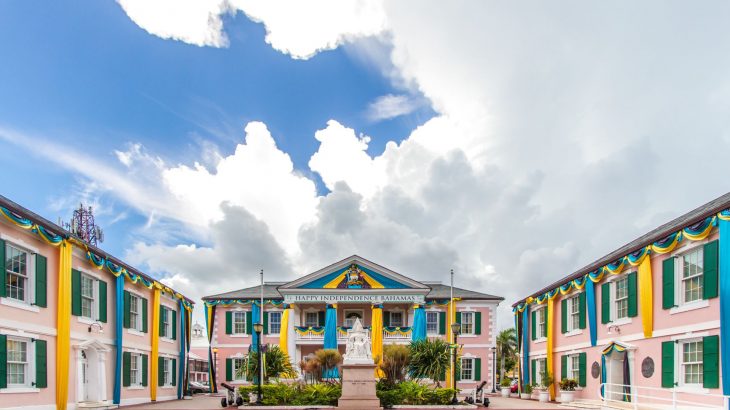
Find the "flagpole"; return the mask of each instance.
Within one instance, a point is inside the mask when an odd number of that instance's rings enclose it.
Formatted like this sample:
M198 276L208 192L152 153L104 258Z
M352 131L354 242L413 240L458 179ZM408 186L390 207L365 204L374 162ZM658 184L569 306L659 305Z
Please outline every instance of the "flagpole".
M259 321L263 326L264 320L263 322L264 296L264 272L261 268L260 275L260 314ZM261 347L258 353L261 358L260 362L259 371L259 383L262 384L264 379L264 373L265 361ZM263 332L262 331L258 338L263 339ZM259 345L263 346L262 340L259 340Z

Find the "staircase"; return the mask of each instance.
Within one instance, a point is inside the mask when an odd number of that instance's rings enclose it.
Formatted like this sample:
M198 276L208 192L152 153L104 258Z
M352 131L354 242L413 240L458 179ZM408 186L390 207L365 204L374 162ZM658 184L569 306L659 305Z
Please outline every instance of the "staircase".
M111 402L111 401L107 400L106 401L90 402L78 402L76 408L81 409L107 409L116 408L119 407Z

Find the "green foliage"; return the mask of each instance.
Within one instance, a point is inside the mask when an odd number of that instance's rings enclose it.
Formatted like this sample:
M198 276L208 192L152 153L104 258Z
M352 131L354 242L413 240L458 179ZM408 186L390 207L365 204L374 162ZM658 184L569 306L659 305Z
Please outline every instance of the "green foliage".
M513 327L502 331L498 334L496 342L497 342L497 366L500 370L500 380L503 380L505 372L508 372L514 368L517 363L517 355L518 347L516 333L516 331Z
M531 394L533 390L533 385L531 384L526 384L524 387L524 393L529 394Z
M306 406L313 405L336 405L338 400L341 395L341 385L332 383L309 385L298 383L289 384L281 383L267 384L262 386L262 403L269 406L280 405ZM239 386L239 393L247 400L248 394L257 392L257 386L253 385Z
M559 384L560 386L560 390L567 391L574 391L578 385L578 383L575 379L571 379L565 378L567 379L562 379Z
M427 339L413 342L409 345L410 361L408 370L413 378L428 378L435 381L440 388L440 379L445 375L450 363L450 350L449 343L441 339ZM460 361L457 358L457 365Z
M510 387L511 383L511 380L508 378L503 378L500 383L500 386L505 387Z
M302 361L300 364L305 380L312 382L321 382L324 373L326 369L337 367L342 361L342 356L337 349L319 349L314 353L313 357Z
M408 346L402 345L390 344L383 347L383 359L380 367L384 374L385 378L393 382L401 382L405 380L410 360L410 352Z
M441 388L433 388L428 385L419 383L415 381L407 381L395 384L383 380L376 385L376 394L380 400L382 406L387 407L398 405L445 405L450 404L454 394L455 389Z
M266 383L272 378L276 379L290 376L295 374L294 370L286 354L276 345L268 345L266 352L264 355L265 365L264 383ZM250 352L244 365L238 371L237 377L252 381L259 373L258 352Z
M540 387L546 389L550 387L554 382L554 379L551 372L542 372L541 375L541 383Z

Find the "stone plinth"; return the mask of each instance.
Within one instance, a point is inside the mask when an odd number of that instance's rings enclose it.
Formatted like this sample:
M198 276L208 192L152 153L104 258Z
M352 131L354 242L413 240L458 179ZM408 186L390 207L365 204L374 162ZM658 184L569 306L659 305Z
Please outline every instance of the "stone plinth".
M376 395L376 381L374 376L376 366L373 364L342 364L342 395L338 401L338 409L357 409L362 410L377 409L381 409L380 402Z

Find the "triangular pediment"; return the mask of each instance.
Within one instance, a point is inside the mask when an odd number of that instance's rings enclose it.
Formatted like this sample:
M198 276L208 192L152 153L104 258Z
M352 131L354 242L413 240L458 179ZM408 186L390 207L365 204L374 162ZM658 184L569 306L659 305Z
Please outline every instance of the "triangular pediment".
M376 289L409 290L421 290L426 291L431 290L428 286L356 255L347 258L279 287L280 291L299 289L341 290Z

